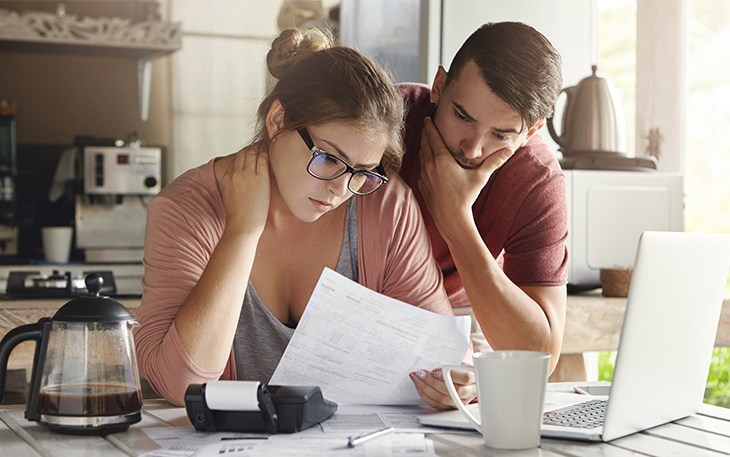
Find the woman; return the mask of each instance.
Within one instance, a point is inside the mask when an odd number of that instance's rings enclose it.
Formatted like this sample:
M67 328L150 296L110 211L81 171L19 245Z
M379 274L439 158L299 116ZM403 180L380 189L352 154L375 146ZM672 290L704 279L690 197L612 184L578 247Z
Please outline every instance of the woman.
M267 58L269 72L279 81L259 108L255 143L232 155L215 159L182 175L164 189L149 205L145 244L143 298L137 316L141 326L134 336L141 369L156 391L175 404L183 404L186 386L221 379L270 380L324 267L328 267L376 291L437 313L452 314L415 200L395 172L402 157L403 102L384 71L353 49L334 45L323 32L286 30L275 40ZM451 402L442 381L423 370L412 377L421 396L434 407L445 408ZM475 397L474 379L465 376L462 389L465 400Z

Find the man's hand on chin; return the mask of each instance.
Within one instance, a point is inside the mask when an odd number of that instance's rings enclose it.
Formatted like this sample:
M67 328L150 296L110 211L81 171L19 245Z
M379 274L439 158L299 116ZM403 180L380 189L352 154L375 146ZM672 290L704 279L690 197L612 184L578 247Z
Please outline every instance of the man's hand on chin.
M461 218L471 218L471 208L493 172L505 163L514 152L507 148L499 150L489 156L476 168L465 168L454 158L441 137L432 120L427 117L422 132L420 154L421 175L418 184L427 206L437 226L444 236L451 223L456 223Z

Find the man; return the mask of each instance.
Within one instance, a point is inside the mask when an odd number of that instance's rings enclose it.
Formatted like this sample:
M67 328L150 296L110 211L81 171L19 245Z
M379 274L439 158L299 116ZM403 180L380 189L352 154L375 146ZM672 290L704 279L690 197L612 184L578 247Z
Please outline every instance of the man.
M467 40L456 55L448 73L440 66L430 91L426 85L402 84L400 88L409 106L405 135L406 153L400 174L413 190L422 210L436 259L441 266L449 298L457 314L473 313L489 346L495 350L516 349L544 351L552 355L552 371L559 357L565 320L567 274L566 269L567 206L565 178L555 157L537 133L551 113L562 86L561 57L544 36L524 23L486 23ZM447 402L440 371L415 373L414 382L419 390L432 395L434 404ZM474 336L476 353L480 350L479 336ZM474 382L464 375L463 384Z

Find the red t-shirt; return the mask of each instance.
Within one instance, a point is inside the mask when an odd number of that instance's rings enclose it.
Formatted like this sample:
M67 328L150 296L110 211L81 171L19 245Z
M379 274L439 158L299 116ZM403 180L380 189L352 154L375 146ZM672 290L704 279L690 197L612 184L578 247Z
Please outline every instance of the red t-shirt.
M567 201L565 177L557 160L539 135L534 135L525 145L518 149L510 159L492 175L473 206L474 217L479 231L486 245L512 282L520 286L547 286L564 285L567 281ZM444 284L452 306L469 305L468 299L446 243L441 236L425 204L417 183L420 176L419 151L424 118L433 115L435 105L429 101L430 88L424 84L398 84L408 106L404 143L406 151L400 174L411 188L421 208L435 257L444 274Z

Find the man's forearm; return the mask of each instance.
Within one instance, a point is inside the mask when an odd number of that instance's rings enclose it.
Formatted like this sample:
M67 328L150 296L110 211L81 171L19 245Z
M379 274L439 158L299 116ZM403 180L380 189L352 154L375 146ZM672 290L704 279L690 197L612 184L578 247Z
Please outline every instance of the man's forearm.
M518 287L503 272L481 238L474 224L464 224L458 236L444 237L447 243L475 315L486 338L493 349L512 349L537 350L552 354L552 370L557 362L561 348L565 319L565 287Z

